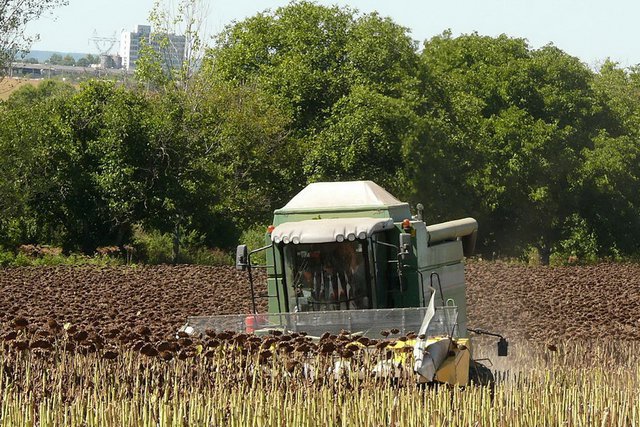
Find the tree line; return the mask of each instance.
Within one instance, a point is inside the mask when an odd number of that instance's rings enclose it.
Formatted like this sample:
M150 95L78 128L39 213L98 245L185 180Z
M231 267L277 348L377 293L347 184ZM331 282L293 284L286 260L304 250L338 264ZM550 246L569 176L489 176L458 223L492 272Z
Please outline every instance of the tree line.
M242 231L268 224L273 212L308 183L321 180L372 179L409 203L423 203L428 224L471 215L480 222L479 250L483 255L518 256L535 249L546 263L554 253L583 259L632 256L638 253L640 191L639 187L640 72L606 60L596 71L551 44L534 50L524 39L471 34L454 37L449 31L418 44L407 29L378 14L360 14L350 9L297 2L270 12L261 13L227 27L207 50L196 72L175 75L152 61L140 61L137 85L127 87L106 81L91 81L76 87L50 81L21 89L0 105L0 245L9 249L28 242L61 245L65 250L91 253L99 246L128 244L136 227L177 236L189 235L210 247L231 248Z
M71 66L88 67L93 64L100 64L100 59L97 55L88 54L80 58L76 61L74 57L69 54L67 54L64 56L58 53L54 53L45 62L45 64ZM32 63L38 63L38 60L34 58L28 58L25 62Z
M68 54L64 55L57 53L53 53L49 58L44 61L44 64L56 65L71 66L88 67L94 64L99 64L100 59L97 55L88 54L76 60L72 55ZM39 60L34 57L27 57L23 62L30 64L39 64Z

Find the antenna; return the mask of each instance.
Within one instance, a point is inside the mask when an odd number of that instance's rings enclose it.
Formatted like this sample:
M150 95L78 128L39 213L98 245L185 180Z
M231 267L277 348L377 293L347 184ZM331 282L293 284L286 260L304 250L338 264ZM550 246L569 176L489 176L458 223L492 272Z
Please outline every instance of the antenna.
M93 42L100 56L106 55L110 55L110 52L118 40L116 37L116 33L115 31L111 37L102 37L98 35L97 30L94 30L93 35L88 41Z

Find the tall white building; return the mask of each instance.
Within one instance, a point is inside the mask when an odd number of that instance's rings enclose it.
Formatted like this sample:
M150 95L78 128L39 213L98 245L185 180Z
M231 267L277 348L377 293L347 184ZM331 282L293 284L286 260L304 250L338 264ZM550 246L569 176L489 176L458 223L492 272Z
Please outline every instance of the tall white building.
M152 33L150 25L137 25L134 32L123 32L121 36L120 49L120 55L122 58L122 67L128 70L134 70L140 54L140 51L147 42L155 51L160 53L162 60L162 64L164 68L177 68L181 66L185 58L185 49L186 37L182 35L159 33Z

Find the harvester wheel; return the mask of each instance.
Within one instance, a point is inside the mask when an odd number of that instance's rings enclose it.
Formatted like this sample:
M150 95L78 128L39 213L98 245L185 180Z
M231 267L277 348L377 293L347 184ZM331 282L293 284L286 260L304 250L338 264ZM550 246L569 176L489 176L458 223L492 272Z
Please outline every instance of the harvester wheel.
M486 366L478 362L471 360L469 368L469 385L482 386L489 387L490 395L492 400L493 400L495 385L495 378L491 370Z

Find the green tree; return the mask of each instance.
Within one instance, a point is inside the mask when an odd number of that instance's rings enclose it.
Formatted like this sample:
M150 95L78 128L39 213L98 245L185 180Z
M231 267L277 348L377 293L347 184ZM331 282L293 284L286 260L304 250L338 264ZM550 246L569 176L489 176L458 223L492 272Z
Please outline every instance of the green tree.
M90 65L91 64L98 64L100 63L100 59L98 55L87 54L86 57L86 58Z
M383 95L368 87L361 86L352 88L352 93L338 101L333 107L326 125L316 136L310 150L305 157L305 170L311 180L345 180L370 179L374 177L377 182L395 192L402 190L403 155L402 147L415 136L414 131L417 118L410 105L404 100Z
M163 155L158 160L162 166L158 171L159 179L155 186L154 199L148 202L149 214L145 220L147 227L167 233L197 231L211 246L231 246L243 229L259 221L263 221L284 198L280 189L288 183L285 171L291 166L287 130L288 115L278 109L270 96L251 87L239 87L203 79L196 79L187 93L180 89L165 91L154 107L153 139L157 152Z
M49 175L56 165L48 163L50 157L48 148L52 142L64 138L64 131L55 118L53 106L50 102L55 93L69 97L73 92L73 87L52 81L46 81L37 87L25 86L16 91L8 100L0 105L0 172L4 178L0 182L0 244L15 246L22 243L38 243L54 241L57 230L57 226L46 219L49 213L45 207L47 195L63 190L56 187Z
M68 66L75 66L76 62L74 58L69 54L68 54L63 57L61 65Z
M309 180L324 179L372 178L386 165L385 173L379 176L381 184L395 187L401 163L402 146L414 127L412 111L418 98L418 75L416 47L406 29L376 14L360 15L348 8L326 7L307 2L295 2L271 12L265 12L228 27L218 38L215 47L206 53L203 74L238 85L255 85L276 97L284 110L290 111L292 116L292 135L297 143L292 164L302 164L304 175L292 170L299 178L290 181L299 183L287 191L288 196ZM395 113L393 109L408 114Z
M45 62L52 65L62 65L64 59L61 54L55 53L51 55L51 57Z
M144 205L157 170L152 166L146 167L153 159L145 124L151 109L143 97L107 82L88 82L75 94L69 87L46 82L37 88L17 92L4 106L8 112L0 139L0 147L8 156L3 158L2 170L14 177L9 185L0 190L5 195L9 195L2 210L6 213L4 227L5 240L23 242L32 240L38 243L53 243L63 245L65 249L92 253L97 246L123 243L131 230L131 226L146 214Z
M591 86L593 73L576 59L552 46L531 50L524 40L501 36L497 38L485 37L474 34L453 38L446 33L426 42L422 55L424 93L421 137L411 151L417 156L409 160L409 172L416 192L415 197L426 202L432 215L440 220L451 216L451 212L476 216L482 224L482 249L516 256L529 245L536 245L546 263L554 245L561 239L563 224L578 208L578 192L575 185L584 150L590 147L592 137L598 132L595 123L594 95Z
M269 221L274 210L287 201L287 191L299 183L293 182L297 175L291 172L297 154L289 132L291 118L289 112L280 108L273 96L252 86L236 86L225 83L211 82L204 78L194 85L195 96L189 96L188 108L194 112L189 115L185 128L197 131L189 134L209 155L210 166L219 178L220 203L214 207L217 212L233 219L237 228L241 231L252 225Z
M638 214L640 207L640 189L638 183L640 179L640 142L637 137L626 135L611 138L604 129L599 136L594 139L594 148L585 152L585 160L580 170L580 213L597 238L600 255L614 255L618 252L625 254L636 254L638 250L637 236L640 231L640 218Z
M599 110L598 123L601 129L593 141L593 145L590 150L585 151L585 160L580 169L580 214L597 237L600 255L633 254L638 253L636 237L640 231L640 217L636 214L640 208L640 170L639 166L640 154L640 71L637 67L621 68L614 62L606 61L595 76L593 84Z
M202 34L206 27L207 6L203 0L181 0L177 2L162 0L155 0L149 18L153 31L148 40L143 40L139 58L136 63L136 76L139 81L156 90L167 89L169 85L185 90L189 87L202 62L202 57L206 46L203 41Z
M136 104L135 96L121 89L117 89L110 83L90 82L82 86L81 90L72 97L52 100L56 113L49 119L63 131L63 136L47 140L45 146L50 181L58 191L49 192L41 198L44 202L36 205L46 216L43 222L49 224L58 224L58 233L60 241L67 250L80 250L86 253L92 253L96 246L121 242L131 223L136 219L131 207L137 200L131 194L127 204L117 204L122 193L128 194L131 185L136 183L126 182L126 175L132 171L127 168L113 168L113 148L108 153L106 147L118 143L131 146L144 145L136 131L143 121ZM117 194L113 194L109 185L114 176L125 176ZM111 130L122 133L113 135Z
M48 78L38 85L27 85L21 86L18 90L14 91L6 102L5 100L5 106L8 107L7 111L14 110L19 110L19 113L24 113L35 104L43 103L49 99L55 97L59 97L70 96L74 93L73 86L60 82ZM28 121L28 114L25 120Z
M0 78L1 78L7 64L13 61L16 55L20 52L27 53L32 43L38 40L38 35L29 35L24 31L27 24L38 19L44 14L57 7L68 4L67 0L43 0L35 1L13 0L3 0L0 4Z
M91 62L90 64L89 60L86 57L80 58L76 63L77 66L82 67L86 67L90 66Z
M348 76L345 72L345 53L349 30L354 24L351 10L334 7L325 7L301 1L278 9L273 13L262 13L231 26L218 37L215 49L208 51L205 61L205 72L227 81L242 83L255 83L266 88L270 92L279 96L293 109L295 121L294 128L304 131L313 126L321 126L329 108L348 91Z

